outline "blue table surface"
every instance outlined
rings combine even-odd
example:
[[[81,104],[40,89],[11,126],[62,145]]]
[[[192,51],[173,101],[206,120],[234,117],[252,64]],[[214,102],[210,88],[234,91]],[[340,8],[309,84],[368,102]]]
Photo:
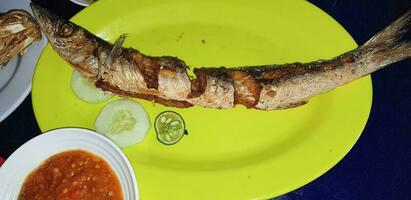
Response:
[[[411,199],[411,59],[395,64],[372,75],[373,85],[373,101],[371,113],[366,126],[359,140],[352,149],[336,166],[314,181],[296,190],[276,198],[274,200],[363,200],[404,200]],[[411,8],[411,0],[347,0],[343,1],[333,0],[311,0],[311,2],[329,14],[345,28],[359,44],[363,43],[379,30],[391,22],[397,17]],[[6,158],[22,144],[40,133],[32,109],[31,96],[29,95],[25,100],[10,116],[0,123],[0,156]],[[68,1],[36,0],[36,2],[67,18],[69,18],[83,8]]]

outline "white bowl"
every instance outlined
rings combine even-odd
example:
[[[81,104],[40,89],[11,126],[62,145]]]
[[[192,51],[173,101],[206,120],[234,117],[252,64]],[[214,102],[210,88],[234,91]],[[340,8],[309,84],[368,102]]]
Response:
[[[115,144],[105,137],[95,132],[88,130],[76,128],[66,128],[62,129],[56,129],[40,135],[32,139],[24,144],[13,153],[0,168],[0,199],[14,200],[18,198],[19,193],[23,183],[28,174],[38,167],[40,164],[51,156],[63,151],[81,149],[95,154],[106,160],[116,174],[120,182],[125,200],[135,200],[139,199],[137,184],[134,172],[128,160],[122,151]]]
[[[36,41],[29,46],[23,56],[17,56],[5,66],[0,68],[0,122],[11,114],[23,101],[31,91],[31,87],[33,74],[38,58],[47,43],[47,38],[43,35],[41,41]],[[6,12],[12,9],[23,9],[31,13],[30,5],[30,0],[0,0],[0,13]]]
[[[88,1],[84,0],[70,0],[70,1],[79,5],[84,6],[86,7],[90,5],[90,3]]]

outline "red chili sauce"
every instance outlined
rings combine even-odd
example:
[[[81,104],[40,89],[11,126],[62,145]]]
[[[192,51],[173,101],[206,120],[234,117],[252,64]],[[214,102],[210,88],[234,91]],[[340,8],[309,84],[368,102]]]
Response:
[[[74,150],[60,153],[53,156],[47,160],[27,177],[19,194],[18,200],[123,200],[122,190],[118,178],[105,160],[91,153],[81,150]]]

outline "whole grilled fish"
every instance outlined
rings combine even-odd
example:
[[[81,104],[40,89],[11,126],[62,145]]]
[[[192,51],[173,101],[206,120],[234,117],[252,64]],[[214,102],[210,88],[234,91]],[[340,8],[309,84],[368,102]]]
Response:
[[[371,73],[390,64],[411,57],[411,39],[410,35],[411,15],[411,10],[378,33],[363,45],[354,50],[329,60],[322,60],[305,64],[297,63],[283,65],[255,66],[231,68],[194,68],[195,78],[190,78],[187,73],[188,66],[182,61],[174,57],[154,57],[145,55],[134,49],[121,47],[123,37],[114,45],[103,40],[77,25],[62,18],[39,6],[31,4],[34,15],[55,51],[84,76],[95,82],[96,86],[117,95],[147,99],[169,106],[180,107],[188,107],[195,105],[211,108],[232,108],[238,103],[250,108],[266,110],[292,108],[306,103],[311,97],[328,91]]]

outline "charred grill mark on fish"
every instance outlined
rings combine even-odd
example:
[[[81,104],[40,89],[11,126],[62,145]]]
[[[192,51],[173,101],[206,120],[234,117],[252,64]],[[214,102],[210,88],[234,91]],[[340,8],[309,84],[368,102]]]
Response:
[[[106,91],[108,91],[123,97],[131,97],[143,99],[151,101],[162,104],[166,106],[181,108],[185,108],[192,107],[193,105],[184,101],[180,101],[165,99],[159,97],[155,95],[147,94],[142,94],[130,92],[122,90],[116,86],[112,85],[109,83],[102,80],[99,80],[94,84],[98,87]]]

